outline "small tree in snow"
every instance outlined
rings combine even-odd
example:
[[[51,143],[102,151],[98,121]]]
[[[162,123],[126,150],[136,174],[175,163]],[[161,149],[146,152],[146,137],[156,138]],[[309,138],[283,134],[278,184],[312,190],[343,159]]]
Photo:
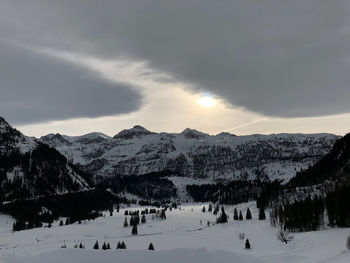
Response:
[[[123,240],[121,244],[121,249],[127,249],[126,245]]]
[[[346,246],[349,251],[350,249],[350,234],[347,238]]]
[[[259,220],[265,220],[266,218],[265,212],[263,207],[260,207],[259,210]]]
[[[99,249],[99,246],[98,241],[96,241],[93,247],[93,249]]]
[[[105,250],[107,249],[107,246],[105,242],[104,242],[102,246],[102,249]]]
[[[137,235],[138,234],[137,225],[135,225],[137,224],[133,225],[132,230],[132,235]]]
[[[146,223],[146,218],[144,213],[141,218],[141,223],[144,223],[142,224]]]
[[[281,230],[277,233],[277,236],[278,240],[279,240],[284,243],[287,244],[288,242],[293,240],[293,235],[292,235],[288,232]]]
[[[248,208],[246,212],[246,219],[248,220],[252,219],[252,217],[250,209]]]
[[[154,247],[152,243],[150,243],[148,249],[149,250],[154,250]]]
[[[126,217],[125,216],[124,227],[128,227],[128,222]]]
[[[239,216],[239,220],[243,221],[241,220],[243,220],[243,216],[241,211],[240,209]]]
[[[217,223],[226,223],[228,221],[227,214],[226,215],[225,210],[223,206],[222,206],[221,210],[221,214],[220,215],[217,219]]]
[[[245,249],[250,249],[251,247],[249,240],[250,239],[246,239],[245,245]]]
[[[238,220],[239,219],[238,214],[237,208],[235,208],[234,211],[234,220]]]

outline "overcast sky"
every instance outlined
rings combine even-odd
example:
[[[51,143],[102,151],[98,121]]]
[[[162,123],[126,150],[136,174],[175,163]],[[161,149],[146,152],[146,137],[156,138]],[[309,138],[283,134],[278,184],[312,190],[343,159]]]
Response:
[[[224,131],[240,134],[292,132],[312,133],[317,132],[348,133],[350,129],[350,2],[345,0],[235,0],[145,0],[139,1],[125,0],[0,0],[0,115],[26,134],[38,136],[53,132],[75,135],[96,131],[112,135],[123,129],[139,124],[153,131],[179,132],[188,126],[212,134]]]

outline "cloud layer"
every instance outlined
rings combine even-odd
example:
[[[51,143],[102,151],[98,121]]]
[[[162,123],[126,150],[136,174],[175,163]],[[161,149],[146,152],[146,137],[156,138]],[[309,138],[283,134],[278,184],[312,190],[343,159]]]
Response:
[[[0,114],[10,121],[19,124],[38,122],[52,120],[60,120],[81,117],[96,117],[108,115],[126,113],[137,110],[140,106],[141,102],[141,96],[129,86],[124,84],[112,83],[102,79],[94,73],[89,71],[58,60],[51,57],[36,53],[26,49],[22,49],[12,45],[0,43],[0,85],[1,89],[0,102]]]
[[[259,0],[218,1],[204,0],[145,0],[141,1],[83,0],[67,1],[63,0],[35,1],[2,0],[0,6],[0,38],[83,54],[90,54],[102,58],[121,58],[139,61],[145,61],[153,68],[170,74],[176,80],[189,83],[188,87],[194,90],[209,91],[221,97],[230,105],[238,105],[250,110],[270,116],[295,117],[316,116],[350,112],[350,105],[347,101],[350,97],[350,38],[349,3],[344,0],[305,0],[301,1]],[[126,94],[114,96],[123,98],[122,102],[130,96],[130,107],[120,106],[125,111],[131,110],[137,107],[137,95],[130,90],[120,87]],[[111,93],[98,111],[111,113],[110,103],[114,100],[113,89],[105,88]],[[92,114],[96,108],[90,108],[91,102],[87,104],[76,104]],[[82,88],[71,96],[84,93]],[[101,96],[98,92],[93,96]],[[61,116],[71,115],[66,113]]]

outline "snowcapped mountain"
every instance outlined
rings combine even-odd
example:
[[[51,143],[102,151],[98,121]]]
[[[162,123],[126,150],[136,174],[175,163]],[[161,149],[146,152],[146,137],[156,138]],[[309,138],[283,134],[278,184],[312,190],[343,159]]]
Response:
[[[74,191],[78,191],[87,189],[88,185],[85,180],[81,177],[67,161],[67,159],[56,150],[42,143],[34,138],[27,137],[9,125],[4,119],[0,117],[0,201],[11,200],[18,198],[27,198],[42,195],[49,195]]]
[[[279,179],[285,182],[295,175],[299,171],[312,165],[327,153],[339,137],[331,134],[282,134],[238,136],[228,133],[223,133],[213,136],[188,128],[180,133],[158,133],[152,132],[140,126],[134,126],[133,128],[124,130],[112,137],[99,133],[91,133],[86,135],[73,137],[57,134],[50,134],[40,138],[40,141],[55,148],[73,163],[79,165],[86,171],[100,177],[106,177],[116,175],[137,175],[168,170],[181,175],[201,181],[252,179]]]

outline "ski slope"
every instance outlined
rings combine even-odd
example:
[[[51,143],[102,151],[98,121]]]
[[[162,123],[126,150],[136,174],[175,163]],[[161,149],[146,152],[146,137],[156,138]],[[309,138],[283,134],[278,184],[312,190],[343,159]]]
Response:
[[[110,216],[108,212],[102,217],[95,220],[66,226],[58,226],[59,222],[54,222],[53,227],[28,230],[13,233],[9,230],[12,226],[12,220],[6,216],[0,216],[0,263],[31,262],[119,262],[123,263],[154,262],[202,262],[274,262],[284,263],[301,262],[305,263],[312,262],[350,262],[350,251],[347,251],[345,245],[350,229],[328,229],[314,232],[294,233],[294,240],[287,244],[281,243],[276,237],[277,229],[270,226],[269,219],[262,221],[257,220],[258,213],[254,203],[250,202],[236,206],[245,215],[246,208],[250,207],[254,220],[233,221],[233,210],[235,206],[226,206],[226,211],[229,216],[229,222],[221,225],[212,224],[217,217],[211,213],[201,211],[203,205],[185,205],[178,209],[167,212],[167,220],[153,219],[151,215],[146,215],[147,223],[138,225],[138,236],[131,236],[131,227],[123,228],[124,217],[124,208]],[[101,247],[105,240],[111,244],[111,250],[105,251],[91,249],[97,239]],[[244,233],[251,243],[252,249],[248,250],[244,249],[244,240],[239,239],[239,233]],[[115,250],[118,241],[125,241],[128,250]],[[73,247],[81,242],[87,249],[74,249]],[[147,251],[150,242],[154,243],[155,251]],[[60,248],[65,241],[66,249]],[[135,210],[136,206],[127,209]],[[210,226],[206,225],[209,220]]]

